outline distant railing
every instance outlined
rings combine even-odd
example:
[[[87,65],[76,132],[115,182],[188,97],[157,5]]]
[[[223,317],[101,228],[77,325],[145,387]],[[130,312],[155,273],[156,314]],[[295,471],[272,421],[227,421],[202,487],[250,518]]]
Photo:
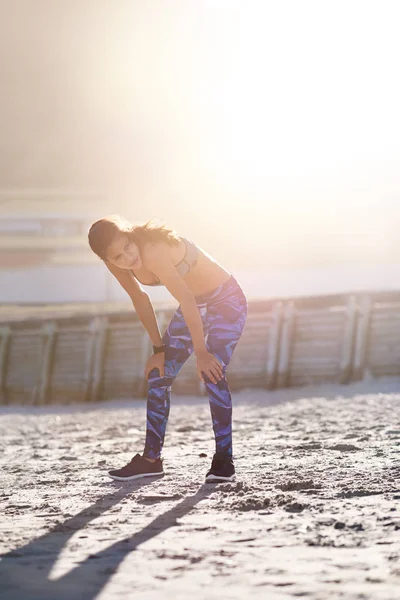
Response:
[[[290,299],[250,301],[248,320],[228,371],[228,379],[232,389],[255,387],[270,389],[330,382],[343,384],[362,379],[367,372],[373,377],[400,375],[400,292],[380,292]],[[116,398],[145,397],[147,386],[143,373],[146,360],[151,350],[151,343],[146,332],[133,311],[115,314],[0,323],[0,403],[41,405],[88,401],[93,402]],[[177,393],[204,394],[204,389],[196,374],[195,362],[192,356],[174,381],[173,390]],[[157,311],[160,328],[163,332],[173,313],[173,309]]]

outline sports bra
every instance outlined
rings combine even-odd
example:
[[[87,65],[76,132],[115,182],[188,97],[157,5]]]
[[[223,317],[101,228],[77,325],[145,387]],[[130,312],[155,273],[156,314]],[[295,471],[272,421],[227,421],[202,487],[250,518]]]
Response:
[[[196,264],[198,259],[199,254],[199,250],[195,244],[191,241],[185,238],[181,238],[185,242],[186,248],[186,252],[184,258],[175,266],[179,274],[182,276],[186,275]],[[157,277],[153,274],[153,275],[157,281],[151,284],[147,283],[143,283],[135,274],[132,269],[131,271],[133,275],[142,285],[151,286],[159,286],[163,285]]]

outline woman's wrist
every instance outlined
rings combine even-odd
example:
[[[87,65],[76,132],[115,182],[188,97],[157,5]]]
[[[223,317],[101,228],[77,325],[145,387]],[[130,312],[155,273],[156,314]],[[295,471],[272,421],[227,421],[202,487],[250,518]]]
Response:
[[[153,345],[153,352],[154,354],[165,353],[166,346],[162,344],[158,345]]]
[[[197,347],[194,351],[194,352],[197,358],[198,357],[208,353],[206,346],[198,348]]]

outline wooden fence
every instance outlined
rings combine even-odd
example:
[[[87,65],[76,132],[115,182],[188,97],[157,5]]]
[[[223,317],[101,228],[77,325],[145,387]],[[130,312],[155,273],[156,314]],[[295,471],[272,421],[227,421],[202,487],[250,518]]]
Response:
[[[250,302],[246,328],[234,354],[228,373],[231,389],[255,387],[273,388],[333,382],[345,384],[363,378],[367,372],[375,377],[400,375],[400,292],[379,292]],[[145,362],[151,351],[150,340],[134,311],[112,314],[0,323],[0,403],[38,405],[88,401],[93,402],[117,398],[146,396],[147,383],[143,375]],[[194,356],[185,365],[172,386],[175,393],[204,394],[204,389],[196,374]],[[160,329],[164,330],[173,313],[172,309],[157,312]]]

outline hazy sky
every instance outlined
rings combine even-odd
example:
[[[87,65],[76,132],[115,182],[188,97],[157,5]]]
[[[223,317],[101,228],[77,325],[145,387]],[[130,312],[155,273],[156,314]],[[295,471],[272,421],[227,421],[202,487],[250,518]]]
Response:
[[[0,4],[0,78],[2,91],[0,105],[0,185],[2,189],[71,189],[103,193],[108,200],[98,210],[118,211],[138,221],[158,216],[223,259],[241,265],[317,263],[326,261],[400,261],[400,245],[397,240],[400,218],[400,88],[399,79],[400,37],[398,33],[400,5],[397,1],[309,0],[140,0],[3,0]],[[53,206],[53,211],[67,212],[68,206]]]

